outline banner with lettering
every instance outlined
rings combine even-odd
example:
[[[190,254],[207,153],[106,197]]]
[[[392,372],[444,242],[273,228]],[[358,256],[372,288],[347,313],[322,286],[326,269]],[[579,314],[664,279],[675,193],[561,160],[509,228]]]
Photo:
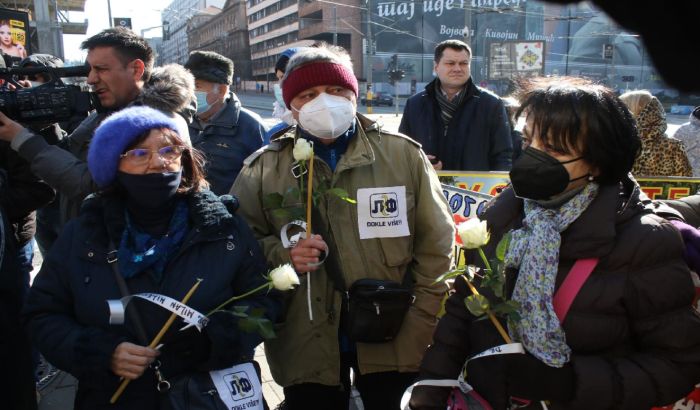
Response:
[[[498,194],[504,188],[509,184],[508,172],[500,172],[438,171],[438,175],[443,185],[453,186],[461,189],[494,196]],[[640,185],[642,190],[652,199],[679,199],[700,192],[700,178],[684,177],[641,177],[636,179]]]

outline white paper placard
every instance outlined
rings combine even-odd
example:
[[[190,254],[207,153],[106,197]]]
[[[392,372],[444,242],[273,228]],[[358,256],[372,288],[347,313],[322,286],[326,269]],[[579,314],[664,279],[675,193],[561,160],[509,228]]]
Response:
[[[210,375],[220,397],[229,410],[264,410],[261,384],[255,369],[252,363],[242,363],[226,369],[210,371]]]
[[[357,190],[358,223],[360,239],[383,238],[401,237],[410,235],[407,215],[406,192],[405,186],[394,186],[392,187],[364,188]]]

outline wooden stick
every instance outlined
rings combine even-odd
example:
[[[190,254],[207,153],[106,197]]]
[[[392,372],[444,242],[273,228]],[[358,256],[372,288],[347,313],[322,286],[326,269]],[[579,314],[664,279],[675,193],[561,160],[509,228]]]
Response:
[[[177,317],[176,313],[172,313],[168,319],[163,326],[160,331],[155,337],[148,347],[151,348],[155,348],[159,344],[161,339],[169,329]],[[115,392],[111,398],[109,403],[113,404],[117,401],[128,385],[132,379],[123,379],[119,387]],[[193,286],[184,297],[180,303],[185,305],[189,300],[198,287],[202,280],[203,279],[197,279],[196,283]]]
[[[500,334],[507,343],[512,343],[512,340],[507,333],[501,324],[490,310],[487,310],[487,314],[489,318],[497,329]],[[465,275],[461,275],[469,287],[471,291],[474,295],[479,295],[478,291],[473,285],[466,277]]]
[[[312,199],[313,177],[314,155],[313,151],[309,160],[309,166],[307,186],[307,195],[306,218],[306,237],[307,239],[311,238],[312,232],[311,215],[311,211],[313,204]]]

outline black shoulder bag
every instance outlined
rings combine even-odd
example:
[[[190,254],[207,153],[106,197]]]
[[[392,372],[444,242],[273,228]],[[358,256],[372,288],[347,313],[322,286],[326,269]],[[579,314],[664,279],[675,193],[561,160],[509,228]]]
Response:
[[[366,278],[357,280],[347,290],[345,286],[343,270],[337,258],[338,254],[338,249],[328,233],[315,207],[312,212],[313,224],[318,233],[322,235],[328,246],[329,250],[326,260],[326,271],[337,289],[344,295],[340,326],[345,334],[351,341],[365,343],[383,343],[393,340],[398,333],[408,310],[415,298],[412,293],[412,279],[409,273],[405,273],[402,283],[392,281]]]

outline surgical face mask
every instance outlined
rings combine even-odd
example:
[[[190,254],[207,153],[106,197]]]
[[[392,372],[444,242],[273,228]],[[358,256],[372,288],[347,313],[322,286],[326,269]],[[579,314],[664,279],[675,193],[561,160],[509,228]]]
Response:
[[[516,196],[534,200],[540,200],[549,199],[565,191],[569,183],[589,176],[588,174],[573,179],[569,179],[569,174],[564,165],[581,159],[581,157],[562,162],[544,152],[528,146],[522,153],[522,156],[514,163],[510,172],[510,179]]]
[[[303,105],[300,110],[293,109],[299,112],[299,125],[310,134],[318,138],[325,139],[335,139],[348,130],[355,120],[355,108],[351,101],[343,97],[321,93],[317,97]]]
[[[195,91],[195,95],[197,102],[197,113],[201,113],[206,111],[209,107],[209,104],[207,100],[207,95],[208,93],[204,91]]]
[[[44,82],[36,81],[29,81],[30,85],[30,87],[37,87],[44,84]]]
[[[199,114],[207,111],[211,106],[206,98],[210,94],[215,95],[219,95],[219,89],[218,85],[215,85],[210,92],[202,91],[195,91],[195,96],[197,100],[197,113]]]
[[[279,84],[275,84],[273,85],[273,89],[274,95],[276,100],[281,106],[286,107],[283,97],[282,89],[281,88]]]

